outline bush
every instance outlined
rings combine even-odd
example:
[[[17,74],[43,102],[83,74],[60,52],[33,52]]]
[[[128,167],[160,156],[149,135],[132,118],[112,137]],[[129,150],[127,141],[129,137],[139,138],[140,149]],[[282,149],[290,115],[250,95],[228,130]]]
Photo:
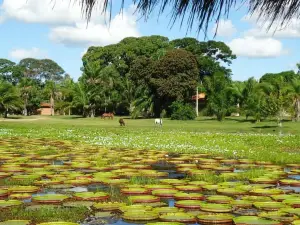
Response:
[[[175,103],[174,101],[170,107],[171,111],[171,120],[193,120],[196,118],[196,114],[195,110],[191,105],[182,103],[183,102],[178,102],[176,101]]]

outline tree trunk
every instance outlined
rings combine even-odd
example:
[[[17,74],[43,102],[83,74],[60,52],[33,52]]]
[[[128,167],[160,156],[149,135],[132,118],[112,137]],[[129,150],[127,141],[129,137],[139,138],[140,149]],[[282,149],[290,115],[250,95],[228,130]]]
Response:
[[[28,116],[28,111],[26,105],[24,105],[24,109],[23,112],[24,116]]]
[[[54,103],[54,99],[52,93],[50,99],[51,112],[51,116],[54,116],[55,112],[54,111],[54,105],[55,107]]]
[[[5,109],[4,116],[4,118],[8,118],[8,109]]]
[[[71,108],[69,108],[68,113],[70,117],[71,114]]]
[[[296,115],[296,121],[299,121],[300,119],[300,99],[296,99],[295,109]]]

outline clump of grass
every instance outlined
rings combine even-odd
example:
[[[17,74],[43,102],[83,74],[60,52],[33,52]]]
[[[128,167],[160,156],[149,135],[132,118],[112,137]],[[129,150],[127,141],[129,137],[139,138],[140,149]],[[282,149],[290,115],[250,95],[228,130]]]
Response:
[[[142,185],[157,184],[159,184],[159,180],[154,178],[148,177],[138,176],[134,176],[129,179],[129,183],[131,184]]]
[[[247,181],[250,179],[261,177],[262,175],[266,174],[266,170],[262,169],[250,169],[244,172],[238,173],[237,178],[238,180]]]
[[[41,156],[45,156],[58,154],[57,150],[50,147],[49,148],[37,150],[36,153]]]
[[[204,181],[209,183],[216,184],[222,182],[227,181],[227,179],[216,174],[211,173],[208,173],[200,175],[195,175],[187,177],[189,179],[192,181]]]
[[[5,186],[30,186],[34,185],[35,180],[33,179],[29,179],[17,180],[9,179],[5,179],[1,182],[0,183],[1,184]]]
[[[85,207],[51,207],[41,206],[41,207],[34,209],[29,210],[24,207],[20,207],[1,211],[0,216],[0,221],[11,220],[30,220],[34,223],[49,222],[61,221],[72,222],[78,222],[83,220],[87,217],[88,213],[88,209]]]

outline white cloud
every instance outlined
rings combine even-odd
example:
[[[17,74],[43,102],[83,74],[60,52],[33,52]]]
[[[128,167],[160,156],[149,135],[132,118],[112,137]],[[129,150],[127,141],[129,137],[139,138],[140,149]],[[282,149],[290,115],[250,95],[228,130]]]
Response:
[[[72,24],[83,20],[80,5],[80,1],[68,0],[7,0],[3,0],[1,7],[1,14],[2,20],[14,19],[29,23],[35,23],[58,24]],[[93,12],[92,21],[103,21],[104,16],[101,14],[101,10],[98,10]]]
[[[135,17],[128,13],[124,11],[122,15],[118,14],[112,20],[109,26],[104,23],[97,23],[91,22],[87,25],[85,22],[77,23],[73,26],[59,26],[52,29],[49,36],[51,40],[56,42],[61,43],[68,45],[73,44],[80,44],[85,46],[90,45],[106,45],[119,42],[121,40],[126,37],[133,36],[135,37],[140,36],[136,26],[136,22]]]
[[[237,31],[237,30],[234,25],[233,25],[231,20],[222,20],[224,19],[220,20],[218,24],[215,24],[212,30],[213,34],[215,34],[217,30],[217,36],[224,37],[230,37],[236,33]]]
[[[5,21],[11,19],[13,19],[29,23],[37,23],[48,24],[50,27],[50,31],[49,38],[53,41],[67,45],[81,45],[85,46],[92,45],[105,45],[115,43],[128,36],[139,36],[136,21],[136,16],[133,16],[133,7],[130,7],[128,11],[124,10],[123,14],[114,16],[109,26],[106,22],[108,19],[102,12],[100,7],[103,0],[98,1],[99,6],[97,10],[94,10],[89,25],[82,16],[80,1],[72,0],[4,0],[0,8],[0,21]]]
[[[10,51],[9,55],[12,59],[19,60],[26,58],[45,58],[47,57],[47,53],[39,48],[34,47],[30,49],[25,49],[19,48],[21,49],[14,49]]]
[[[279,41],[272,38],[265,38],[247,37],[243,37],[245,38],[240,38],[234,39],[230,42],[228,44],[231,49],[233,53],[239,56],[242,56],[254,58],[268,58],[277,57],[279,56],[287,53],[287,51],[283,49],[282,43]]]
[[[253,25],[253,28],[252,28],[248,30],[243,34],[246,36],[264,37],[285,38],[299,38],[300,36],[300,19],[296,18],[292,18],[287,24],[281,24],[281,20],[275,20],[272,24],[271,21],[266,18],[259,18],[259,14],[255,12],[252,16],[248,15],[243,18],[242,17],[242,21],[247,22]]]

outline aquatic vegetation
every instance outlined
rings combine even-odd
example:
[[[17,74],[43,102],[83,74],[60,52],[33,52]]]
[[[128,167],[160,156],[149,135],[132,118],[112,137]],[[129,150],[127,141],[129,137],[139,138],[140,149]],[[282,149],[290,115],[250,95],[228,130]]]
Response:
[[[228,158],[228,155],[209,153],[198,153],[192,154],[188,151],[184,153],[178,152],[171,153],[167,150],[157,150],[141,148],[134,149],[117,147],[113,148],[98,146],[83,142],[50,141],[49,139],[16,139],[1,141],[0,148],[0,210],[0,221],[15,220],[27,220],[34,224],[65,221],[60,223],[79,223],[88,224],[91,219],[95,223],[104,224],[114,220],[138,221],[133,223],[151,224],[152,219],[154,224],[200,223],[205,224],[215,223],[232,224],[234,219],[241,224],[237,219],[249,216],[245,224],[261,224],[290,223],[300,216],[299,197],[297,184],[300,171],[295,163],[288,168],[282,165],[278,166],[267,160],[248,159]],[[46,145],[51,145],[52,154],[43,154]],[[167,203],[176,205],[170,208]]]

